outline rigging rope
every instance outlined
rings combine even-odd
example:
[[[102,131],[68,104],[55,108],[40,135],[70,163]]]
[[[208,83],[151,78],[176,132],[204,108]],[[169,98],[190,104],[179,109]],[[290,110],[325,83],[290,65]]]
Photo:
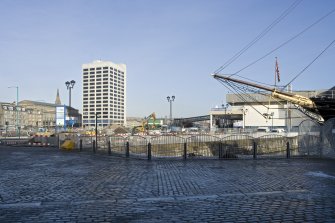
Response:
[[[328,51],[328,47],[329,49],[331,45],[334,44],[335,40],[335,38],[319,55],[313,60],[301,71],[289,82],[283,87],[283,89],[289,85],[296,79],[305,71],[321,56],[327,49]]]
[[[254,39],[238,52],[231,58],[214,72],[216,74],[220,72],[227,67],[237,59],[246,51],[251,47],[258,41],[262,38],[274,27],[290,13],[296,7],[300,4],[302,0],[296,0],[293,4],[288,7],[284,12],[267,27],[259,34],[257,35],[255,39]]]
[[[235,93],[235,94],[241,101],[246,102],[250,101],[255,102],[261,105],[267,109],[269,109],[270,108],[266,106],[251,95],[246,93],[247,91],[247,90],[252,92],[269,96],[268,94],[262,93],[256,87],[257,91],[256,89],[255,91],[253,87],[247,86],[240,84],[235,83],[231,81],[225,81],[221,79],[219,79],[219,82],[224,85],[224,86],[230,90]],[[249,106],[262,116],[264,117],[264,115],[257,110],[251,103]]]
[[[287,44],[295,39],[307,31],[314,26],[319,23],[323,20],[330,15],[335,12],[335,9],[334,9],[329,12],[313,23],[309,26],[304,29],[300,32],[283,43],[266,54],[248,65],[234,73],[235,74],[231,74],[229,77],[233,76],[248,68],[258,62],[271,54]]]

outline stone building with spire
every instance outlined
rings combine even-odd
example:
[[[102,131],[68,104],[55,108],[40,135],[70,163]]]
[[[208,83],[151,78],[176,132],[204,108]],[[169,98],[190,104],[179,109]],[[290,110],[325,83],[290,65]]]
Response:
[[[25,100],[19,102],[17,107],[14,103],[0,103],[0,126],[5,128],[10,127],[16,127],[17,123],[22,128],[39,128],[54,129],[56,126],[56,111],[57,107],[64,107],[66,112],[64,116],[65,122],[69,126],[81,126],[81,115],[77,109],[61,104],[61,102],[59,94],[59,90],[57,88],[57,93],[55,103],[49,103],[37,101]],[[18,113],[18,115],[15,114]]]
[[[59,89],[57,89],[57,93],[55,103],[57,105],[61,105],[61,102],[59,94]]]

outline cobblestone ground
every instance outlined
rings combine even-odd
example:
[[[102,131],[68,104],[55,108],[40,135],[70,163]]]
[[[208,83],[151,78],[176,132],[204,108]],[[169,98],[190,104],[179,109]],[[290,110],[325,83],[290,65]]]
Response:
[[[271,160],[190,160],[185,161],[159,160],[152,161],[129,159],[85,152],[67,152],[49,148],[0,147],[0,222],[335,222],[335,160],[287,160],[283,159]]]

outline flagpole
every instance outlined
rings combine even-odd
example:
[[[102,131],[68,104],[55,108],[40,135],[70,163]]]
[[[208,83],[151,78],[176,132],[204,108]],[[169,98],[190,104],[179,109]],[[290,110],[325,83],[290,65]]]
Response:
[[[275,89],[276,87],[277,73],[277,57],[275,57],[276,61],[275,66],[274,78],[275,82]]]

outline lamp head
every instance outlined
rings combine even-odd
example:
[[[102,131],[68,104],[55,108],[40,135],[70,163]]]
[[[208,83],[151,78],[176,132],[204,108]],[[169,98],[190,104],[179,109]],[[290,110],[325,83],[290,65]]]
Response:
[[[68,81],[66,81],[65,84],[67,86],[67,90],[69,88],[70,84],[70,82]]]
[[[75,83],[74,79],[73,81],[72,79],[71,81],[70,84],[71,82],[71,87],[73,87]]]
[[[170,100],[170,96],[167,97],[168,103]]]

